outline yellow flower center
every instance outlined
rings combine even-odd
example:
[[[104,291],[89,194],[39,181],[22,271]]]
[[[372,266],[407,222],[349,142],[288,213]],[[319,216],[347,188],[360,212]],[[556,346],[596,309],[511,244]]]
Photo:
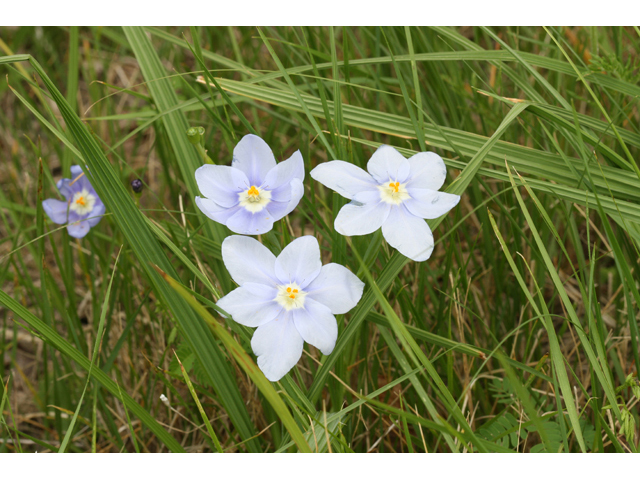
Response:
[[[304,297],[306,296],[306,292],[302,291],[296,283],[289,283],[291,284],[278,286],[278,293],[275,299],[277,302],[287,310],[290,310],[300,308],[304,306]]]
[[[255,186],[251,186],[251,187],[247,192],[250,201],[259,201],[260,192],[259,191]]]
[[[253,185],[248,189],[238,193],[239,202],[241,206],[245,208],[252,213],[256,213],[264,209],[269,202],[270,204],[271,195],[270,191]]]
[[[389,182],[378,186],[380,193],[381,200],[387,203],[398,205],[404,201],[410,198],[410,196],[406,188],[406,184],[402,184],[397,181],[391,181]]]
[[[75,212],[77,215],[82,216],[89,214],[93,210],[97,197],[89,192],[87,189],[82,189],[82,191],[75,193],[69,204],[69,210]]]

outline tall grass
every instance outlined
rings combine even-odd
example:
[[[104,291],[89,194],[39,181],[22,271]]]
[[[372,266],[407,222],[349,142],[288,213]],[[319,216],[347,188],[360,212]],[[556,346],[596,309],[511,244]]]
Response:
[[[0,67],[8,77],[0,86],[0,336],[2,395],[0,402],[0,451],[447,452],[636,452],[638,448],[638,346],[640,211],[639,30],[631,28],[111,28],[20,28],[0,28]],[[235,287],[221,260],[220,243],[231,232],[203,216],[192,201],[198,193],[193,171],[207,160],[228,165],[234,145],[249,131],[262,136],[280,161],[299,148],[305,160],[305,194],[297,209],[260,240],[277,254],[292,238],[310,233],[320,240],[324,261],[344,264],[367,284],[358,307],[340,317],[336,348],[329,357],[307,345],[300,363],[278,383],[268,382],[256,367],[250,344],[251,330],[219,315],[214,302]],[[363,167],[379,144],[391,144],[407,156],[424,150],[440,153],[448,167],[447,191],[463,196],[459,208],[430,224],[437,241],[433,256],[425,263],[413,263],[386,245],[380,233],[346,239],[335,232],[332,221],[345,200],[311,180],[308,171],[321,162],[339,158]],[[83,240],[75,240],[43,214],[41,200],[57,196],[55,182],[77,163],[91,169],[94,187],[107,206],[107,215]],[[192,125],[206,128],[203,145],[191,145],[185,131]],[[128,185],[138,177],[146,185],[139,199]]]

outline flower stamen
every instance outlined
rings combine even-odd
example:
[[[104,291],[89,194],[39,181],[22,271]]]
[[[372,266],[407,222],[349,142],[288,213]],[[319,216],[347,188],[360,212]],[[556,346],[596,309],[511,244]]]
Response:
[[[69,209],[74,212],[78,215],[83,216],[89,214],[93,209],[97,199],[96,195],[92,194],[85,188],[78,192],[76,192],[70,201],[69,205]]]
[[[260,193],[256,187],[255,186],[251,186],[251,187],[247,192],[247,193],[249,196],[258,197],[256,200],[254,197],[254,201],[258,200],[259,202],[259,197]]]
[[[271,192],[253,185],[248,189],[238,193],[239,202],[241,206],[245,208],[252,213],[256,213],[264,209],[271,200]]]
[[[303,307],[304,303],[304,297],[306,296],[306,292],[299,290],[299,286],[292,282],[291,284],[278,286],[278,293],[275,299],[277,302],[287,310],[297,309]]]
[[[398,205],[404,201],[410,198],[410,196],[406,188],[406,184],[402,184],[397,181],[390,181],[388,184],[386,183],[378,186],[380,193],[381,200],[387,203]]]

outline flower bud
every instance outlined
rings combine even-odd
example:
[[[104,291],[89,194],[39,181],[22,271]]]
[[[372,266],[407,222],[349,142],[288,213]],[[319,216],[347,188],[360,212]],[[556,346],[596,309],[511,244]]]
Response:
[[[202,127],[192,127],[188,129],[186,133],[190,142],[191,143],[195,145],[199,144],[206,130]]]
[[[139,179],[135,179],[131,181],[131,186],[133,190],[136,194],[140,194],[141,193],[143,188],[143,184],[141,180]]]

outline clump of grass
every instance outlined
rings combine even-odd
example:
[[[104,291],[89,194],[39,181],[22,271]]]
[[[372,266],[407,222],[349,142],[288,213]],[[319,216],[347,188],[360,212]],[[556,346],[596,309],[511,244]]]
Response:
[[[625,28],[191,28],[20,28],[0,28],[0,66],[9,76],[0,86],[0,249],[0,379],[0,451],[285,451],[380,452],[489,451],[636,452],[638,447],[638,269],[640,174],[636,160],[640,149],[637,73],[638,30]],[[309,233],[319,239],[324,259],[345,265],[367,284],[360,305],[339,320],[339,342],[328,358],[308,345],[298,366],[275,385],[252,369],[251,331],[217,314],[214,301],[235,288],[220,258],[220,244],[230,231],[206,219],[193,204],[198,189],[192,172],[206,161],[228,164],[234,144],[249,131],[264,137],[280,161],[300,148],[307,172],[324,160],[343,159],[362,167],[379,144],[390,144],[406,155],[427,150],[441,154],[450,171],[446,189],[463,197],[455,213],[431,223],[437,241],[433,256],[425,263],[410,262],[385,244],[380,233],[347,239],[334,232],[333,221],[344,200],[306,176],[304,198],[297,209],[260,240],[276,253],[294,237]],[[82,160],[89,167],[108,214],[83,240],[74,239],[44,217],[40,201],[55,194],[55,182]],[[192,126],[205,128],[202,143],[192,144],[185,131]],[[129,185],[136,177],[144,182],[139,197]]]

